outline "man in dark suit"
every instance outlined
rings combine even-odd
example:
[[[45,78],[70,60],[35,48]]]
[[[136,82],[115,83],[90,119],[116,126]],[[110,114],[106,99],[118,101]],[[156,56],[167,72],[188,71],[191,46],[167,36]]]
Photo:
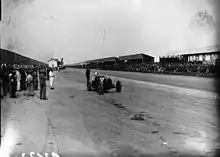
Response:
[[[33,88],[34,90],[38,90],[38,78],[36,69],[35,69],[32,74],[33,78]]]
[[[16,71],[14,70],[13,69],[12,74],[10,78],[11,86],[11,98],[17,98],[16,95],[17,88],[17,84]]]
[[[45,72],[46,73],[45,71],[40,71],[39,80],[40,78],[40,99],[43,100],[47,100],[46,95],[46,79],[47,81],[45,74],[46,76]]]
[[[87,67],[86,72],[87,84],[89,83],[90,79],[90,69],[88,68]]]

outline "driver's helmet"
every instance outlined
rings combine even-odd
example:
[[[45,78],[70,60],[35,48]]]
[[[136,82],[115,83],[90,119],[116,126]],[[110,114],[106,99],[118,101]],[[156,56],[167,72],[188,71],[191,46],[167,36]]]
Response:
[[[95,72],[95,76],[98,76],[98,74],[99,73]]]

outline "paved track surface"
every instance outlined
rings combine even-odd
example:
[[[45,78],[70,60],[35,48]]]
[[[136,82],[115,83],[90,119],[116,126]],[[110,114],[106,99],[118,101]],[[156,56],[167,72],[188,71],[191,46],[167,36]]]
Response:
[[[17,136],[16,140],[12,141],[12,154],[22,156],[18,153],[34,151],[39,153],[50,152],[58,152],[62,157],[69,156],[73,157],[96,156],[104,157],[117,156],[157,156],[196,155],[210,153],[216,145],[215,140],[217,136],[217,126],[215,111],[215,103],[217,98],[211,87],[207,88],[211,80],[202,78],[189,78],[194,81],[184,82],[186,87],[190,87],[189,82],[197,81],[198,85],[192,84],[195,88],[183,88],[184,84],[174,86],[174,81],[181,83],[183,80],[187,81],[187,77],[156,75],[146,75],[134,73],[112,72],[102,71],[100,73],[114,76],[112,81],[121,80],[123,87],[122,93],[116,93],[114,89],[103,95],[99,95],[95,92],[87,92],[85,84],[85,75],[83,70],[75,69],[67,69],[56,73],[56,87],[54,91],[47,90],[49,100],[45,101],[39,100],[39,94],[37,90],[36,96],[32,98],[28,98],[22,93],[18,93],[19,97],[17,100],[4,98],[2,105],[3,116],[2,127],[5,131],[2,139],[7,139],[7,134],[12,126],[15,136]],[[144,120],[131,120],[131,116],[142,113]],[[147,81],[150,77],[152,81]],[[153,83],[154,79],[156,83]],[[201,82],[200,86],[198,82]]]
[[[182,87],[195,89],[204,90],[206,91],[215,92],[214,84],[215,80],[216,79],[211,78],[197,77],[189,76],[171,75],[157,74],[147,73],[129,72],[115,71],[111,71],[99,70],[97,71],[101,73],[107,75],[119,77],[130,79],[135,79],[135,80],[151,82],[156,83],[169,85]],[[91,70],[94,71],[96,70]]]

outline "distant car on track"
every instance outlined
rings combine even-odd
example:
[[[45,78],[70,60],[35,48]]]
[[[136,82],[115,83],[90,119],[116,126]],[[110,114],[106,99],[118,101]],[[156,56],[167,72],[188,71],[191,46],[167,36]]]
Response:
[[[107,91],[111,89],[116,88],[116,92],[120,93],[122,89],[121,82],[119,81],[117,81],[116,84],[113,84],[112,79],[109,77],[105,76],[95,75],[92,79],[92,80],[87,83],[87,90],[90,91],[94,90],[98,91],[99,94],[103,94]]]

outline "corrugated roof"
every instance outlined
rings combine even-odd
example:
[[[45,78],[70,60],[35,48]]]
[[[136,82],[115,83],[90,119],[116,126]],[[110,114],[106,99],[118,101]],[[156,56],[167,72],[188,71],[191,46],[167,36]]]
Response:
[[[55,59],[51,58],[48,62],[52,60],[57,61],[59,60],[57,59]]]
[[[92,60],[87,61],[87,63],[100,63],[109,62],[113,62],[117,60],[119,58],[115,57],[106,57],[108,58],[103,58]]]
[[[107,58],[103,58],[98,60],[99,63],[110,62],[114,62],[119,59],[116,57],[109,57]]]
[[[220,52],[220,45],[213,46],[212,44],[212,46],[202,47],[195,48],[191,48],[183,50],[180,50],[172,51],[168,53],[166,54],[168,55],[176,55],[191,54],[196,54],[209,53],[216,52]]]
[[[140,54],[136,54],[124,56],[120,56],[119,59],[120,60],[127,60],[138,59],[142,59],[144,57],[153,57],[142,53],[138,53]]]

